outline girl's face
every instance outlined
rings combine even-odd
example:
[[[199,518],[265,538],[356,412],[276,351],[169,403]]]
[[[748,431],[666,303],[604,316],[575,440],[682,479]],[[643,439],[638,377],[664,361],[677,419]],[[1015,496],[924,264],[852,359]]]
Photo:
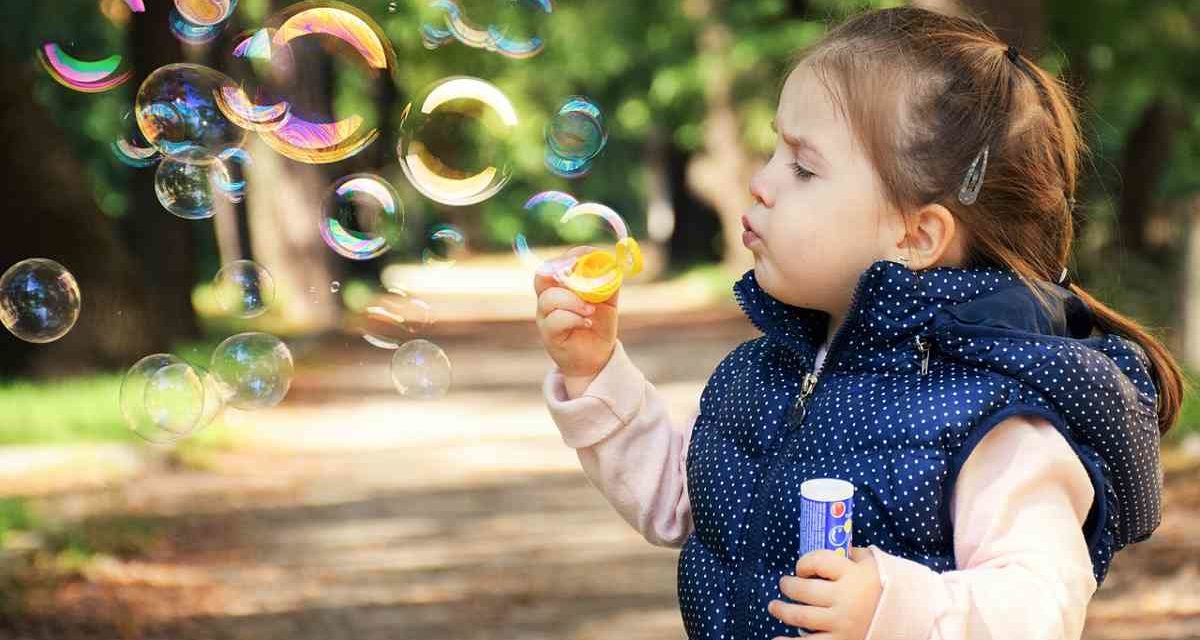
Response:
[[[822,84],[803,63],[788,76],[782,92],[776,115],[777,142],[771,157],[749,182],[754,204],[742,221],[747,230],[743,238],[754,255],[756,279],[766,292],[786,304],[826,311],[837,320],[843,319],[861,274],[875,261],[905,255],[897,242],[905,236],[903,219],[885,202],[875,170],[859,148],[847,123],[843,121]]]

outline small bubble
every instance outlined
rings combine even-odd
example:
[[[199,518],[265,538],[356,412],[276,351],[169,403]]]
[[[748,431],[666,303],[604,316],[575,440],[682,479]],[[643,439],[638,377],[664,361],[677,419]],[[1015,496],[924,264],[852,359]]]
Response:
[[[341,287],[341,283],[338,281],[333,281],[330,285],[330,289],[331,293],[338,293]]]

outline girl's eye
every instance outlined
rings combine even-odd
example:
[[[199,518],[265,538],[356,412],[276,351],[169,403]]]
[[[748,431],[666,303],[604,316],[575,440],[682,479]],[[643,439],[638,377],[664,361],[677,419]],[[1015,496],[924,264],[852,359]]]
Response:
[[[803,180],[807,181],[816,175],[810,172],[797,163],[793,162],[790,166],[791,166],[794,174]]]

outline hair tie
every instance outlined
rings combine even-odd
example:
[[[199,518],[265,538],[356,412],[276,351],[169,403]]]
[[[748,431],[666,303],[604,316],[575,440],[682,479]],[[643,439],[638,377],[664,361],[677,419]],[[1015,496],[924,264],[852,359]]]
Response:
[[[1069,288],[1072,283],[1072,281],[1069,275],[1068,268],[1064,268],[1059,278],[1057,283],[1064,288]]]
[[[1015,64],[1018,62],[1019,50],[1014,46],[1010,44],[1007,48],[1005,54],[1011,62]]]

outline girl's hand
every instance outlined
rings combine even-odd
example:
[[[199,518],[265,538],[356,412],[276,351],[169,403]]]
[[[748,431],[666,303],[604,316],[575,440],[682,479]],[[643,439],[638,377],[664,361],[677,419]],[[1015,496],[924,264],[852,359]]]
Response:
[[[615,347],[617,328],[617,303],[619,290],[608,300],[594,304],[586,302],[573,292],[562,286],[553,277],[537,274],[534,279],[534,288],[537,295],[537,325],[547,353],[558,366],[567,380],[586,380],[596,375],[607,363]],[[583,246],[574,248],[562,255],[580,255],[592,251],[595,247]]]
[[[794,604],[773,599],[768,605],[768,613],[788,625],[805,628],[814,632],[810,637],[816,640],[864,640],[873,618],[882,589],[873,554],[868,548],[851,547],[851,557],[847,558],[829,550],[818,550],[806,554],[797,561],[795,576],[783,576],[780,581],[780,588],[783,594],[800,604]]]

